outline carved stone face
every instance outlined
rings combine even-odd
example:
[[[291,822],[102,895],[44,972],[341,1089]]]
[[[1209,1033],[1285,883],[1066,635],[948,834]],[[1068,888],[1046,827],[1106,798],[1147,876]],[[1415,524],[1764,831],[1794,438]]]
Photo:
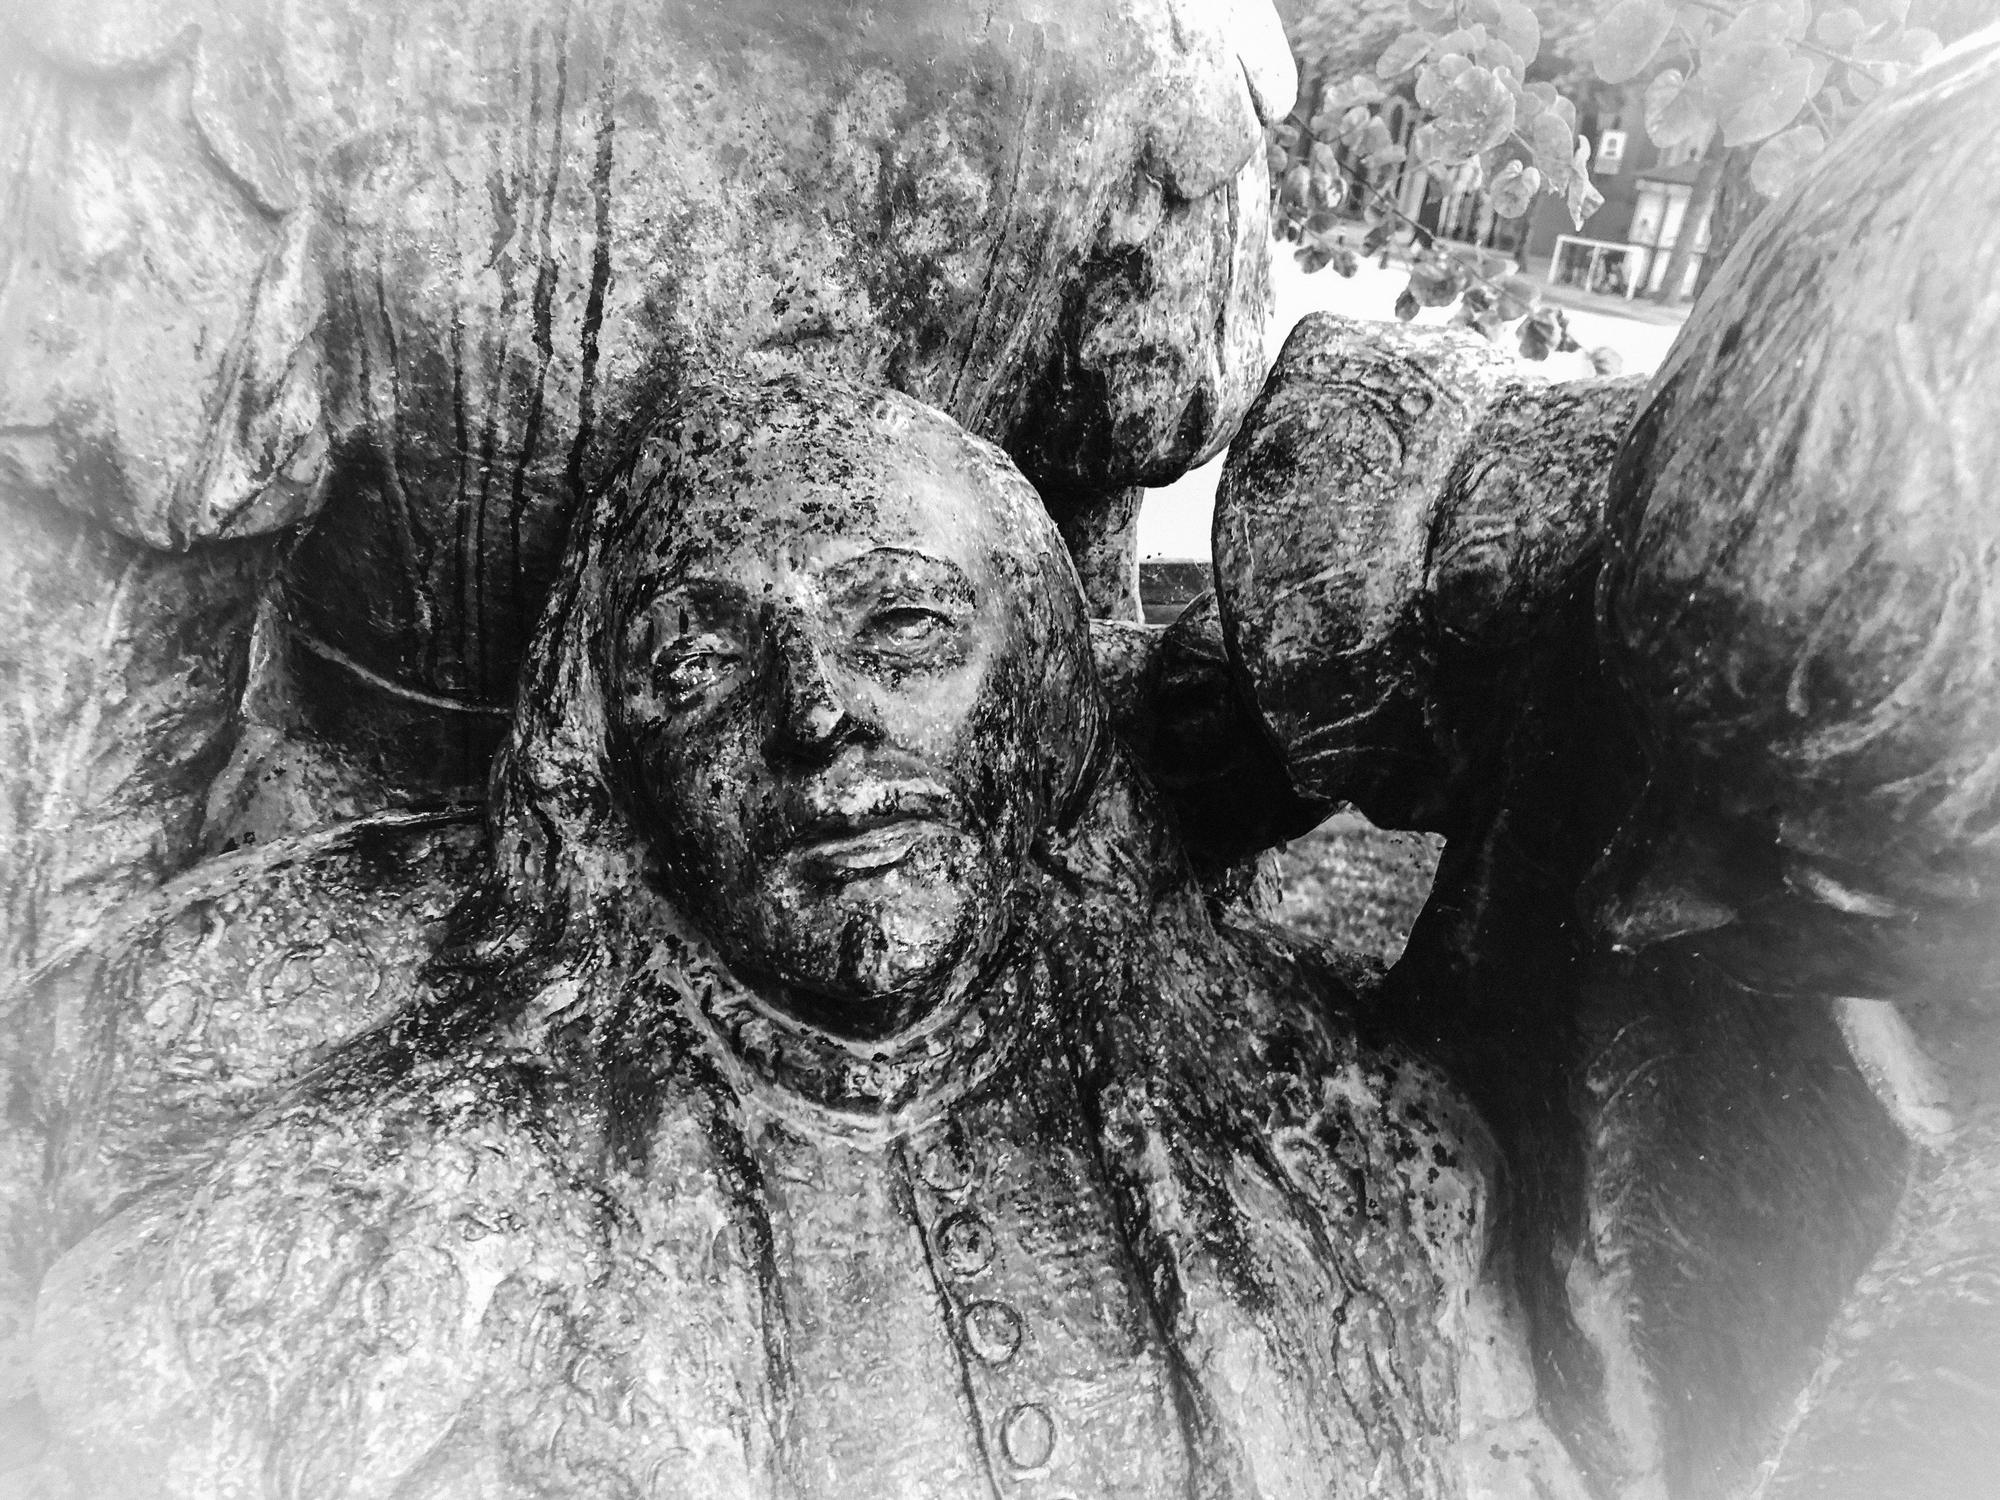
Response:
[[[881,1038],[912,1025],[968,978],[1006,931],[1012,891],[1061,771],[1077,754],[1046,701],[1095,689],[1073,675],[1085,657],[1072,597],[1052,608],[1047,567],[1058,542],[1032,491],[992,452],[915,403],[886,398],[836,411],[790,408],[764,430],[732,431],[726,458],[683,439],[672,452],[638,565],[617,588],[609,675],[621,776],[678,904],[778,1006],[850,1038]]]

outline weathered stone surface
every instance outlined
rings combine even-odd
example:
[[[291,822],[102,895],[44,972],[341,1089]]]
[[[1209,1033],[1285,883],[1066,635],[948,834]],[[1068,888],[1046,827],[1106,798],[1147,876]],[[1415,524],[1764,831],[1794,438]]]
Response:
[[[844,372],[914,391],[1017,453],[1081,536],[1095,600],[1118,609],[1133,484],[1164,481],[1223,441],[1255,388],[1267,294],[1260,120],[1290,108],[1290,56],[1264,2],[974,6],[924,0],[875,7],[357,0],[309,8],[271,0],[96,0],[0,9],[0,503],[30,532],[11,561],[34,575],[9,647],[19,703],[6,706],[11,816],[7,947],[24,956],[86,928],[110,901],[185,864],[204,826],[199,787],[113,766],[239,752],[204,832],[212,845],[268,837],[394,799],[476,795],[505,725],[519,660],[575,505],[687,372],[728,357]],[[239,740],[226,701],[250,666],[258,542],[318,517],[287,559],[282,606],[266,613],[250,734]],[[55,680],[81,644],[120,667],[131,710],[110,718]],[[99,881],[49,877],[46,850]],[[203,558],[137,562],[144,547]]]
[[[0,1088],[11,1102],[0,1135],[0,1479],[13,1483],[38,1441],[28,1315],[46,1268],[118,1206],[177,1180],[310,1068],[367,1027],[406,1008],[444,930],[443,919],[484,865],[484,838],[474,823],[419,814],[388,814],[214,859],[120,906],[86,941],[57,949],[0,1007]]]
[[[1153,796],[1105,731],[1081,601],[1051,521],[1003,456],[907,399],[796,380],[686,389],[579,529],[527,682],[491,817],[495,867],[412,1000],[366,1031],[368,1004],[324,1025],[351,1033],[324,1052],[254,1005],[232,1007],[314,1066],[247,1120],[225,1111],[189,1171],[92,1226],[47,1274],[35,1318],[35,1375],[53,1444],[39,1472],[82,1493],[217,1494],[241,1476],[310,1494],[991,1495],[1025,1485],[1089,1494],[1582,1495],[1560,1446],[1535,1417],[1517,1321],[1485,1272],[1487,1140],[1433,1070],[1363,1035],[1367,998],[1270,931],[1218,924]],[[386,881],[376,942],[405,951],[449,862]],[[282,893],[222,879],[246,914]]]
[[[504,703],[574,501],[691,363],[747,353],[888,380],[1011,447],[1043,487],[1073,499],[1171,477],[1224,439],[1257,382],[1266,285],[1260,117],[1290,107],[1289,57],[1264,6],[968,6],[925,0],[855,11],[754,7],[348,3],[322,10],[155,2],[17,14],[9,78],[15,222],[7,281],[9,469],[135,535],[164,543],[281,524],[332,486],[339,503],[293,563],[291,591],[298,626],[366,668],[422,691]],[[261,463],[209,450],[255,438]]]
[[[1550,629],[1561,602],[1596,563],[1609,460],[1640,395],[1632,380],[1553,385],[1522,378],[1502,353],[1476,335],[1397,328],[1316,316],[1295,329],[1230,455],[1218,495],[1214,535],[1218,601],[1224,633],[1248,695],[1278,743],[1297,790],[1328,805],[1349,800],[1382,825],[1451,832],[1465,823],[1453,800],[1471,793],[1491,749],[1526,705],[1492,691]]]
[[[1635,1319],[1644,1337],[1679,1344],[1659,1403],[1691,1493],[1722,1492],[1725,1476],[1706,1462],[1734,1450],[1741,1473],[1773,1429],[1796,1424],[1767,1492],[1828,1497],[1976,1492],[2000,1461],[2000,1412],[1991,1378],[1993,1268],[2000,1251],[1992,1109],[1991,995],[2000,964],[1994,857],[2000,722],[1994,706],[2000,543],[1990,494],[2000,469],[2000,409],[1989,374],[2000,357],[2000,260],[1988,229],[2000,201],[1992,159],[1994,109],[2000,102],[2000,38],[1988,33],[1873,107],[1748,235],[1684,331],[1623,448],[1611,488],[1611,542],[1597,600],[1604,661],[1644,735],[1646,794],[1625,810],[1618,844],[1592,884],[1596,920],[1707,983],[1739,983],[1741,1004],[1833,1010],[1888,1112],[1921,1149],[1892,1237],[1849,1299],[1808,1404],[1796,1412],[1754,1371],[1776,1349],[1818,1342],[1810,1325],[1752,1351],[1727,1336],[1688,1339],[1676,1331],[1744,1317],[1729,1289],[1763,1245],[1689,1257],[1682,1292]],[[1837,1257],[1879,1239],[1831,1202],[1813,1217]],[[1673,1396],[1677,1386],[1723,1367],[1743,1396],[1724,1410]],[[1881,1151],[1844,1174],[1849,1213],[1880,1192]],[[1773,1133],[1765,1167],[1799,1181],[1787,1134]],[[1927,1052],[1943,1062],[1934,1097],[1911,1099]]]
[[[2000,91],[2000,43],[1987,36],[1873,110],[1749,234],[1675,347],[1621,456],[1601,610],[1607,654],[1651,724],[1661,775],[1689,784],[1718,817],[1744,824],[1790,866],[1787,881],[1852,909],[1993,906],[2000,835],[2000,515],[1991,498],[2000,465],[2000,398],[1990,374],[2000,353],[2000,250],[1989,230],[2000,210],[2000,175],[1992,169],[1992,122]]]
[[[45,499],[0,499],[0,656],[0,756],[7,793],[0,797],[0,994],[7,994],[25,970],[119,902],[149,889],[189,861],[199,850],[208,790],[234,744],[256,592],[272,578],[276,557],[265,540],[221,541],[188,555],[163,552],[124,537]]]
[[[1470,438],[1516,400],[1483,350],[1419,333],[1351,333],[1323,325],[1294,342],[1240,435],[1218,508],[1217,579],[1231,667],[1303,789],[1353,799],[1380,821],[1450,833],[1435,888],[1383,1001],[1481,1106],[1507,1164],[1495,1219],[1531,1334],[1543,1413],[1605,1494],[1735,1495],[1766,1473],[1774,1494],[1962,1493],[1995,1463],[1988,1316],[1996,1244],[1986,996],[2000,967],[1991,884],[1995,539],[1987,493],[2000,466],[1990,368],[2000,353],[1989,165],[2000,42],[1989,38],[1948,60],[1860,122],[1740,249],[1621,438],[1622,412],[1596,427],[1553,388],[1548,416]],[[1463,454],[1502,458],[1494,505],[1454,513]],[[1920,1108],[1906,1096],[1925,1049],[1959,1058]],[[1853,1020],[1868,1007],[1904,1040],[1883,1053]],[[1917,1187],[1897,1213],[1915,1135]]]

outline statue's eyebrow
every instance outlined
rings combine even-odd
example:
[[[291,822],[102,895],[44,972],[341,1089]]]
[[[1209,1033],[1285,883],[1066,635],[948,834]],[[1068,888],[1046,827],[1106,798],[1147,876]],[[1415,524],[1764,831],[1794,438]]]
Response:
[[[836,598],[879,593],[893,589],[915,589],[968,610],[977,606],[977,591],[968,575],[950,560],[910,548],[882,546],[829,566],[821,577],[827,593]]]
[[[656,640],[663,644],[682,634],[705,627],[732,623],[752,611],[748,597],[740,585],[721,579],[694,577],[672,581],[655,591],[643,613],[652,622]]]

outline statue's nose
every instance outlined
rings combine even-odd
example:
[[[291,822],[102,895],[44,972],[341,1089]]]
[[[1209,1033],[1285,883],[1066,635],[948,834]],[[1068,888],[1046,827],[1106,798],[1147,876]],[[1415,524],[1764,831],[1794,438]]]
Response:
[[[853,737],[858,726],[834,672],[830,670],[822,648],[808,630],[794,623],[779,627],[775,649],[778,702],[774,737],[777,748],[795,754],[821,753]]]

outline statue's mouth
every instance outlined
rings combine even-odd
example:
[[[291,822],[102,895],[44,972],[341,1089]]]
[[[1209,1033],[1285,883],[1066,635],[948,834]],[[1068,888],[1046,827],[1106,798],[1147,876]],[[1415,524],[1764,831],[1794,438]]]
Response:
[[[891,779],[858,778],[805,785],[779,803],[782,848],[805,878],[827,882],[843,882],[900,866],[925,842],[956,831],[958,805],[947,789],[929,777],[908,776]]]
[[[795,856],[803,873],[822,880],[839,881],[892,868],[906,861],[921,843],[949,830],[949,826],[931,817],[892,817],[851,832],[801,840]]]
[[[928,777],[907,776],[894,779],[857,778],[807,783],[780,799],[775,809],[774,844],[806,877],[838,882],[898,866],[925,841],[953,831],[958,825],[958,804],[945,787]]]

